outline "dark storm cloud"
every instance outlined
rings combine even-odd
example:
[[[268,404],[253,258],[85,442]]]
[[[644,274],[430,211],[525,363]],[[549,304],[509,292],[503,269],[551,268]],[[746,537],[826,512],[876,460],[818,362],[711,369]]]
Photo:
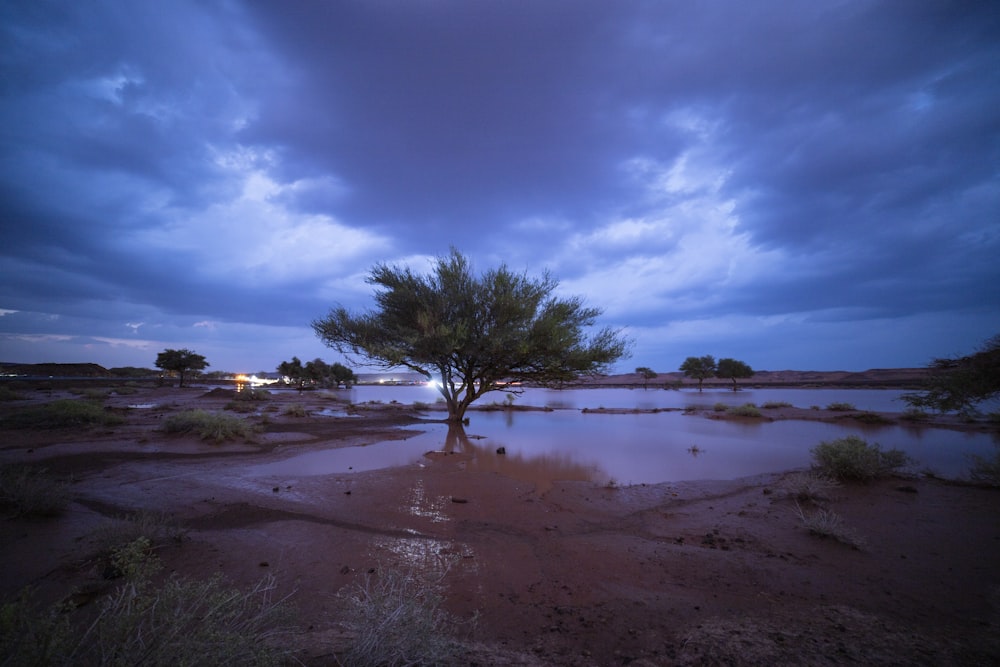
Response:
[[[826,356],[831,365],[912,363],[972,346],[1000,326],[1000,231],[1000,12],[994,3],[796,2],[474,2],[24,2],[0,5],[0,332],[21,336],[7,348],[22,356],[58,339],[60,353],[99,344],[145,356],[162,341],[218,347],[226,336],[234,353],[289,358],[310,334],[306,324],[333,303],[367,306],[363,274],[377,260],[418,264],[457,245],[482,267],[504,261],[533,272],[546,267],[638,337],[637,362],[666,369],[700,340],[761,352],[754,364],[808,364],[799,358],[782,361],[783,340],[852,338]],[[894,331],[906,342],[886,350]]]

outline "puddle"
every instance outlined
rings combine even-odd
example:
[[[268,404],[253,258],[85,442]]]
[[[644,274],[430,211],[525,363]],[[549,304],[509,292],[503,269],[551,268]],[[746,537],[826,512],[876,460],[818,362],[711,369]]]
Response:
[[[363,446],[346,447],[308,452],[294,456],[284,460],[252,467],[249,471],[251,475],[311,476],[361,472],[408,465],[420,461],[429,447],[423,440],[424,436],[419,435],[405,440],[391,440]]]
[[[346,417],[355,418],[362,416],[359,414],[349,414],[346,410],[329,408],[324,408],[314,412],[311,414],[318,416],[343,418]]]
[[[156,407],[156,404],[152,403],[143,403],[139,404],[129,404],[127,407],[130,409],[151,409]]]

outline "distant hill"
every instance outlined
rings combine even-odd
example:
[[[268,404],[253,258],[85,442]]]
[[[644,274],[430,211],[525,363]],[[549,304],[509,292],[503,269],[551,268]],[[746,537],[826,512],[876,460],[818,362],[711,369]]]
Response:
[[[34,377],[98,378],[111,377],[111,373],[105,368],[99,365],[90,363],[59,363],[17,364],[0,362],[0,375],[9,376]]]

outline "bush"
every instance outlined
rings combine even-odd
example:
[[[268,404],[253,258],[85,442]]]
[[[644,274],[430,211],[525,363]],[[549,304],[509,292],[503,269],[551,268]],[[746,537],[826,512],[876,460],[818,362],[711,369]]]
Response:
[[[234,401],[247,402],[265,401],[270,400],[271,394],[268,390],[261,388],[246,387],[241,391],[237,391],[234,396]]]
[[[867,482],[890,473],[908,463],[909,459],[905,453],[896,449],[882,451],[878,444],[869,445],[866,441],[856,436],[852,435],[829,442],[822,442],[811,450],[817,468],[824,474],[841,481],[856,481]]]
[[[747,403],[740,406],[732,406],[727,409],[727,414],[734,416],[758,418],[762,416],[762,414],[758,408],[752,403]]]
[[[765,409],[771,409],[790,408],[794,406],[791,403],[783,401],[769,401],[764,403],[762,407]]]
[[[799,501],[817,502],[828,499],[828,491],[840,486],[839,482],[825,475],[805,472],[798,472],[787,475],[783,480],[780,485],[788,495]]]
[[[102,554],[111,554],[125,545],[142,538],[149,540],[155,548],[167,542],[181,542],[184,538],[186,531],[162,512],[141,510],[132,514],[118,516],[97,528],[92,534],[98,549]]]
[[[2,424],[11,428],[30,428],[51,429],[95,425],[110,426],[120,424],[125,420],[122,416],[105,410],[102,406],[86,400],[64,399],[26,409],[11,415],[4,419]]]
[[[929,413],[917,408],[908,408],[901,414],[900,418],[905,421],[918,422],[926,421],[929,417]]]
[[[878,413],[866,411],[853,416],[853,419],[866,424],[873,425],[882,425],[893,424],[892,420],[885,417]]]
[[[286,407],[283,413],[286,416],[303,418],[308,416],[308,410],[303,405],[295,403],[297,404],[292,404]]]
[[[218,443],[229,439],[240,438],[248,439],[252,434],[252,430],[249,424],[239,417],[220,413],[214,413],[201,410],[188,410],[168,417],[164,422],[163,431],[167,433],[184,433],[195,432],[202,439],[210,439]]]
[[[853,411],[856,409],[854,405],[850,403],[844,402],[834,402],[827,405],[826,409],[830,411]]]
[[[729,407],[726,403],[722,402],[716,402],[713,406],[713,411],[718,412],[725,412]]]
[[[430,581],[411,571],[406,572],[379,567],[374,575],[369,574],[346,599],[353,619],[352,625],[357,637],[348,653],[346,664],[364,666],[431,665],[451,663],[459,648],[458,643],[447,634],[446,630],[455,626],[455,620],[442,609],[442,587],[439,581]]]
[[[430,409],[430,405],[423,401],[415,401],[411,404],[414,410],[422,411],[426,411]]]
[[[22,516],[47,517],[56,516],[62,513],[70,501],[70,494],[68,485],[47,475],[45,470],[18,465],[0,467],[0,505],[13,508],[16,514]]]
[[[844,525],[840,516],[831,511],[821,509],[810,515],[806,514],[800,506],[796,505],[797,513],[805,528],[812,534],[824,538],[828,537],[858,549],[865,547],[865,541],[852,530]]]
[[[285,663],[291,652],[279,648],[275,639],[285,632],[289,615],[286,600],[273,601],[274,579],[265,579],[249,590],[228,589],[220,577],[199,581],[172,577],[161,586],[153,586],[148,576],[160,568],[157,558],[149,550],[148,540],[139,539],[116,552],[117,563],[129,578],[104,601],[95,620],[72,617],[70,608],[58,607],[40,612],[34,609],[29,590],[0,609],[0,652],[5,664],[22,665],[277,665]]]

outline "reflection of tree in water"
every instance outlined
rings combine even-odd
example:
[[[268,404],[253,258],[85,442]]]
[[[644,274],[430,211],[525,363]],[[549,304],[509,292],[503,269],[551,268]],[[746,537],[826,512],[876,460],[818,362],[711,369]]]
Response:
[[[551,455],[527,456],[523,454],[497,454],[497,445],[475,440],[468,436],[462,425],[449,425],[443,450],[470,455],[471,459],[467,465],[467,469],[482,472],[491,472],[500,474],[506,477],[535,484],[537,492],[544,493],[550,489],[554,481],[588,481],[603,482],[609,479],[607,473],[597,464],[584,464],[574,460],[570,455]]]

